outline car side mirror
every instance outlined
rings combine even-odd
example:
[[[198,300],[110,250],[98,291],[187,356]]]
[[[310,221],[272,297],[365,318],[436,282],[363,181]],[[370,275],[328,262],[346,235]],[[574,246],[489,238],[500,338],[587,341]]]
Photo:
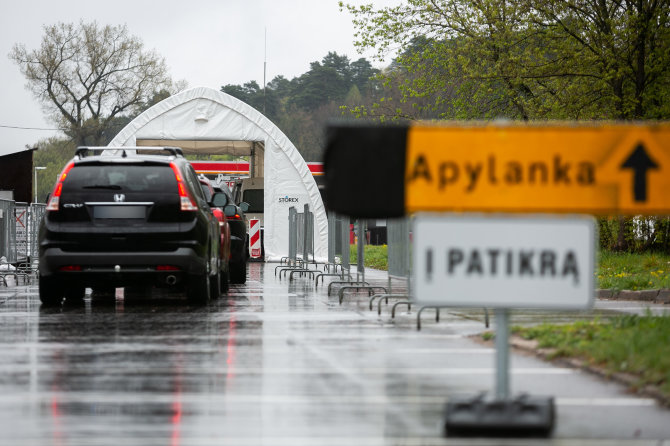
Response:
[[[222,192],[216,192],[213,196],[211,202],[211,206],[216,207],[221,207],[219,208],[225,207],[228,203],[228,198],[226,194]]]
[[[223,211],[226,217],[231,217],[235,216],[237,212],[237,208],[236,206],[232,204],[227,204],[223,209]]]
[[[246,213],[247,212],[249,208],[249,204],[247,202],[243,202],[239,204],[240,209],[244,212]]]

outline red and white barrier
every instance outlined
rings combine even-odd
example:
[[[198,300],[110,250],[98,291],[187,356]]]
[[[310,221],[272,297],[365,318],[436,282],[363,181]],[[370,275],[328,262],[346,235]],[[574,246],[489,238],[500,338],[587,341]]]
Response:
[[[260,219],[249,219],[249,252],[251,258],[261,258],[261,242]]]

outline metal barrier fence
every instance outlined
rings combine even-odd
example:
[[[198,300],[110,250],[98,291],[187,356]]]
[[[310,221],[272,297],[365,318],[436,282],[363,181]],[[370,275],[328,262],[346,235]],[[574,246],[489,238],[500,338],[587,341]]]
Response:
[[[281,264],[275,268],[275,276],[278,270],[280,279],[281,279],[282,272],[285,276],[288,270],[299,271],[313,275],[316,271],[309,271],[304,269],[310,260],[310,255],[314,263],[314,214],[309,211],[309,205],[305,204],[303,213],[298,213],[294,207],[289,207],[289,253],[288,257],[282,259]],[[283,264],[286,259],[286,265]]]
[[[297,241],[297,245],[296,249],[297,253],[301,255],[303,262],[308,262],[311,254],[311,259],[314,260],[314,214],[309,209],[309,204],[304,204],[304,213],[296,213]]]
[[[16,238],[16,227],[14,223],[14,209],[15,205],[14,201],[0,199],[0,257],[4,257],[6,261],[12,263],[16,262],[15,242]]]
[[[295,265],[297,262],[297,239],[298,235],[297,218],[297,212],[295,207],[289,207],[289,246],[288,265]]]
[[[357,261],[356,270],[357,280],[365,284],[365,276],[364,253],[364,247],[366,239],[367,225],[367,221],[363,219],[359,219],[356,221],[357,241]]]
[[[328,220],[328,262],[324,266],[324,273],[318,274],[315,279],[315,285],[318,286],[319,278],[323,278],[329,276],[336,276],[342,279],[350,278],[350,264],[349,225],[349,218],[330,211],[327,216]]]
[[[399,218],[397,219],[388,219],[387,224],[388,270],[388,284],[389,292],[391,292],[392,279],[406,280],[407,293],[410,288],[410,275],[411,255],[410,232],[410,223],[408,218]]]
[[[37,239],[40,222],[45,211],[46,204],[31,204],[16,202],[9,200],[0,199],[0,257],[4,257],[8,263],[14,263],[25,262],[31,259],[36,259],[38,254],[38,248]]]
[[[337,248],[337,239],[340,234],[338,230],[338,224],[337,215],[331,211],[327,211],[328,231],[328,255],[327,259],[330,266],[336,264]]]
[[[339,229],[338,233],[340,234],[339,247],[339,251],[341,262],[342,268],[348,275],[350,270],[350,246],[349,241],[350,225],[350,221],[349,217],[339,215],[335,215],[336,223],[339,223]]]
[[[387,247],[388,287],[371,284],[365,281],[364,250],[366,227],[365,220],[356,220],[356,229],[358,236],[357,251],[356,280],[351,277],[349,233],[350,229],[349,218],[332,212],[328,212],[328,262],[324,268],[333,267],[341,267],[341,272],[315,274],[317,271],[306,269],[306,262],[299,259],[297,253],[304,245],[298,246],[306,235],[313,237],[313,227],[305,223],[304,216],[310,214],[306,205],[305,213],[299,215],[294,208],[289,208],[289,266],[278,266],[275,270],[275,276],[279,268],[279,277],[290,270],[290,279],[296,274],[315,276],[315,287],[319,285],[319,278],[336,275],[341,280],[333,280],[328,285],[328,297],[333,290],[333,286],[337,287],[338,299],[342,305],[346,292],[368,292],[370,311],[376,301],[378,313],[381,317],[383,303],[389,304],[389,299],[394,299],[391,311],[391,318],[395,319],[398,307],[403,306],[410,312],[415,302],[410,295],[412,248],[410,218],[387,219]],[[421,317],[423,312],[430,309],[435,310],[435,321],[440,322],[440,310],[448,307],[436,306],[420,306],[416,314],[417,329],[421,330]],[[405,284],[392,294],[392,280],[404,280]],[[483,309],[485,327],[489,328],[489,315],[487,310]],[[303,259],[309,258],[303,252]],[[336,262],[339,255],[340,263]]]
[[[46,211],[46,204],[38,203],[32,203],[29,210],[30,214],[30,235],[31,233],[30,242],[30,259],[34,262],[38,258],[39,254],[38,236],[40,223]]]

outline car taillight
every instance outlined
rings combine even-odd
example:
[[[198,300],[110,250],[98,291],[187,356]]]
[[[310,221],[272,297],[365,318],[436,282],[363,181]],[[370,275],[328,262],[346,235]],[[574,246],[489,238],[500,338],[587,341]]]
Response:
[[[67,164],[60,174],[57,182],[53,190],[46,208],[47,211],[59,211],[59,201],[62,191],[63,183],[67,176],[69,172],[74,166],[74,162],[69,162],[71,163]]]
[[[63,266],[58,269],[61,271],[69,272],[74,271],[82,271],[82,267],[79,265],[66,265],[68,266]]]
[[[189,192],[183,181],[181,174],[178,168],[174,163],[170,163],[170,166],[174,172],[177,183],[180,200],[180,209],[183,211],[197,211],[197,206],[193,198]]]
[[[180,269],[179,267],[171,265],[157,265],[156,267],[156,271],[179,271]]]

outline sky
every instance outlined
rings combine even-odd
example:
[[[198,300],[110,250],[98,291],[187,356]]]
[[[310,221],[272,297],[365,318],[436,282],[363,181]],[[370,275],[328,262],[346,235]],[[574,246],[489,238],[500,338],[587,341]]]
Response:
[[[154,49],[165,58],[173,80],[186,80],[189,87],[205,86],[217,89],[226,84],[242,84],[254,79],[262,86],[264,58],[267,62],[267,82],[279,74],[289,79],[308,71],[310,62],[321,60],[330,50],[346,55],[353,61],[364,56],[380,69],[382,64],[371,60],[372,52],[358,54],[353,43],[354,30],[349,12],[340,12],[337,0],[193,0],[189,1],[161,0],[117,0],[110,2],[70,0],[62,1],[45,0],[3,1],[0,10],[0,155],[24,150],[25,146],[34,147],[40,139],[63,134],[57,131],[17,129],[6,127],[54,128],[43,113],[40,104],[25,87],[26,82],[18,67],[7,55],[15,43],[23,43],[30,50],[39,48],[43,32],[43,25],[61,22],[97,21],[101,25],[127,25],[130,33],[140,38],[147,49]],[[349,0],[351,4],[371,3],[379,7],[398,3],[392,0]]]

